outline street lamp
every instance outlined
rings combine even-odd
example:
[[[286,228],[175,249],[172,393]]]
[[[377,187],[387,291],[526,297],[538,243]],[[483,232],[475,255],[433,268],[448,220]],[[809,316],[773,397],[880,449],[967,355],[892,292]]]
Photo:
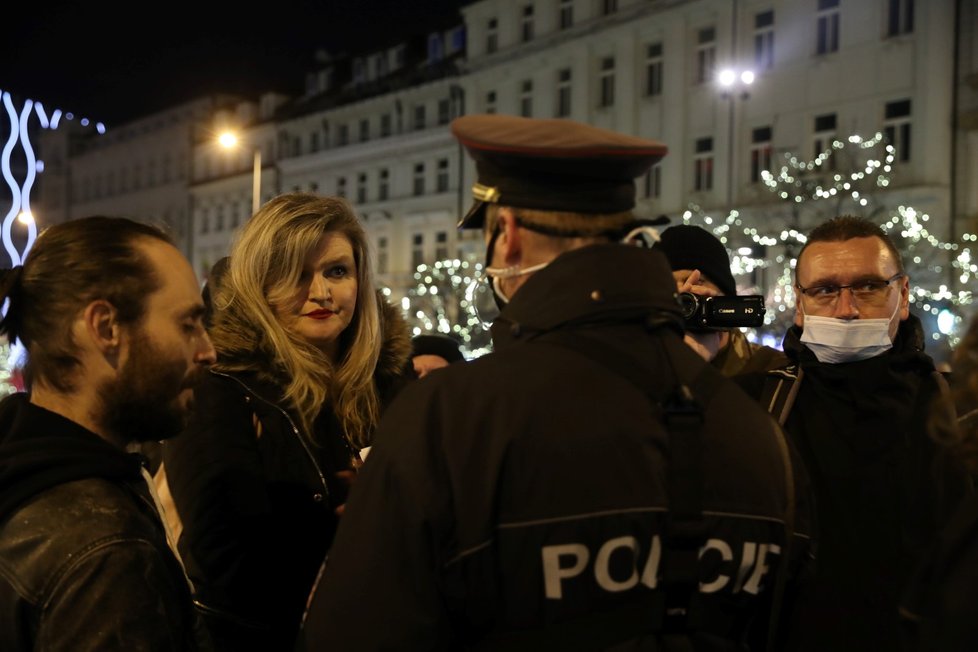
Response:
[[[258,211],[261,203],[261,174],[262,164],[261,151],[260,147],[254,146],[253,163],[252,198],[252,216]],[[239,143],[239,138],[234,132],[228,131],[223,131],[218,138],[218,143],[226,149],[236,149]]]
[[[729,102],[728,111],[728,160],[727,171],[728,175],[727,192],[727,207],[728,215],[733,209],[733,199],[735,151],[735,105],[738,94],[740,99],[745,100],[749,98],[749,89],[755,80],[755,74],[751,69],[737,70],[729,68],[720,71],[716,79],[721,90],[721,97]]]

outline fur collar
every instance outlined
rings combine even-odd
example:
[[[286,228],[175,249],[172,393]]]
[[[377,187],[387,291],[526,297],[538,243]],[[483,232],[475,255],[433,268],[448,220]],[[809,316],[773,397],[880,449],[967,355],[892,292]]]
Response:
[[[375,373],[375,377],[380,381],[392,380],[403,375],[410,364],[411,344],[410,330],[400,310],[386,299],[381,292],[377,292],[380,325],[383,336],[383,342]]]
[[[222,344],[218,362],[214,369],[225,372],[251,372],[261,381],[279,385],[281,380],[263,352],[269,348],[262,332],[257,330],[252,323],[226,313],[216,326],[217,334]],[[379,290],[376,294],[379,311],[379,321],[383,342],[374,375],[375,380],[381,387],[389,385],[405,374],[410,367],[411,341],[410,330],[399,309],[392,305]]]

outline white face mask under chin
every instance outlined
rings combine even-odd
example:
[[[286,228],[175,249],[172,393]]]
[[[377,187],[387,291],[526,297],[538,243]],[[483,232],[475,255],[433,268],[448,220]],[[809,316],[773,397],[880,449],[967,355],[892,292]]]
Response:
[[[508,304],[510,300],[502,291],[500,281],[501,279],[517,277],[532,273],[540,270],[549,265],[549,261],[521,269],[517,266],[502,268],[497,268],[487,267],[483,272],[492,278],[492,287],[497,298],[502,304]]]
[[[800,339],[815,355],[820,362],[831,364],[864,360],[881,354],[892,348],[893,343],[889,333],[890,324],[900,309],[901,301],[898,299],[895,309],[889,318],[848,320],[807,315],[804,316],[803,331]]]

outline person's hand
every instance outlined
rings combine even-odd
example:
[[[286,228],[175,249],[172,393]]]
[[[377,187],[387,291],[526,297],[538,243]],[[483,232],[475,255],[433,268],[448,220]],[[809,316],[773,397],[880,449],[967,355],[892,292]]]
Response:
[[[419,379],[424,377],[434,370],[440,368],[447,367],[450,363],[444,358],[435,354],[421,354],[413,357],[412,361],[415,372]]]
[[[721,294],[715,288],[701,282],[702,275],[700,271],[694,269],[688,273],[678,272],[674,272],[674,277],[677,282],[677,293],[689,292],[698,296],[718,296]]]
[[[335,473],[336,477],[349,489],[355,480],[358,472],[356,468],[352,468]],[[342,516],[345,509],[345,503],[336,507],[334,511],[337,516]]]

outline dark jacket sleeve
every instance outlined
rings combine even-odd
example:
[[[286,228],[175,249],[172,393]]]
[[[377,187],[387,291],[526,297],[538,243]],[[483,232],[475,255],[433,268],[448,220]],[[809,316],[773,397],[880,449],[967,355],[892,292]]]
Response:
[[[252,417],[253,411],[242,390],[212,377],[197,391],[197,406],[191,422],[182,434],[165,444],[163,459],[171,492],[183,525],[178,546],[197,589],[197,597],[209,611],[209,620],[227,624],[246,637],[268,629],[272,603],[285,597],[269,594],[274,584],[275,560],[270,553],[274,548],[274,526],[270,501]]]

